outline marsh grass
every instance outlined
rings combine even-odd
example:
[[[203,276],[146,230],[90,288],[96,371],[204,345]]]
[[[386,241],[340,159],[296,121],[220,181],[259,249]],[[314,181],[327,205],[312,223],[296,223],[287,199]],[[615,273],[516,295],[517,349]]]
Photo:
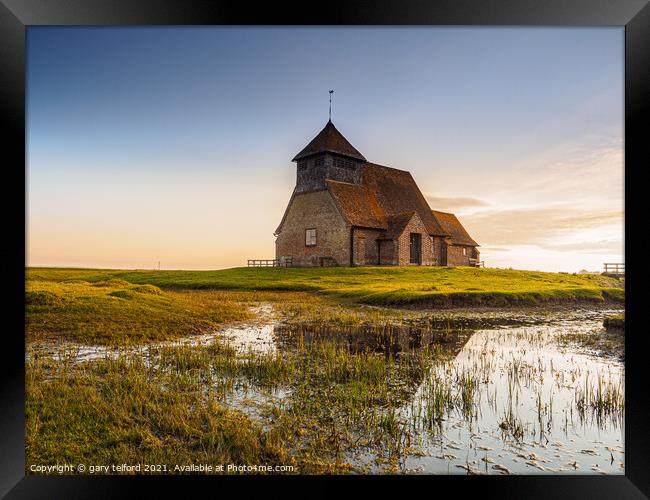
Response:
[[[150,284],[166,289],[272,291],[316,292],[351,302],[381,305],[405,305],[426,304],[438,306],[465,306],[469,305],[494,306],[535,304],[551,301],[583,301],[624,300],[624,282],[615,278],[598,275],[585,275],[482,268],[454,267],[370,267],[344,268],[236,268],[214,271],[132,271],[77,269],[27,268],[27,280],[49,281],[80,280],[99,282],[116,279],[135,284]]]
[[[354,336],[354,329],[344,331],[343,337],[313,337],[313,327],[292,326],[292,344],[269,352],[239,351],[218,340],[208,345],[170,345],[150,349],[140,356],[130,355],[76,364],[74,350],[63,350],[56,356],[30,355],[27,368],[27,463],[61,461],[74,457],[98,463],[230,461],[243,463],[295,464],[298,473],[330,473],[404,470],[407,458],[420,453],[421,446],[444,440],[443,421],[463,419],[470,431],[481,407],[481,398],[490,383],[486,373],[495,368],[486,346],[480,346],[468,364],[455,365],[452,353],[424,344],[420,349],[396,351],[390,348],[398,332],[390,325],[363,328],[363,334],[378,336],[364,348],[344,340]],[[504,442],[523,448],[531,424],[541,443],[552,424],[554,393],[536,392],[537,422],[525,423],[517,413],[521,388],[541,383],[540,371],[550,369],[538,360],[524,360],[517,350],[504,364],[506,384],[503,407],[496,409],[496,392],[486,397],[494,409]],[[603,418],[624,414],[624,392],[604,374],[575,388],[575,408],[582,418]]]
[[[219,294],[210,294],[193,291],[163,291],[154,285],[135,285],[119,280],[103,281],[92,283],[77,280],[70,282],[35,281],[30,279],[26,284],[26,332],[28,341],[61,337],[83,343],[109,345],[127,345],[175,338],[192,334],[202,333],[223,323],[247,319],[253,317],[245,306]]]
[[[228,408],[211,399],[203,397],[202,379],[190,370],[163,371],[137,357],[99,360],[90,364],[63,366],[37,357],[27,363],[26,398],[26,463],[145,463],[162,464],[197,463],[275,463],[292,464],[292,460],[273,435],[265,433],[242,413]],[[53,369],[59,372],[52,378]]]
[[[625,336],[621,334],[622,330],[614,328],[614,329],[605,327],[602,331],[583,333],[566,332],[557,336],[557,342],[560,347],[577,346],[595,353],[602,356],[607,356],[620,359],[625,359]]]
[[[367,282],[375,294],[380,274],[394,290],[408,291],[401,282],[411,276],[418,284],[418,276],[369,269],[341,270],[341,278],[315,269],[309,292],[290,289],[310,274],[303,270],[281,270],[278,276],[261,274],[271,280],[284,276],[289,281],[275,290],[258,275],[255,289],[246,272],[184,273],[49,270],[29,269],[26,294],[29,348],[30,341],[59,336],[82,343],[112,345],[143,344],[149,348],[89,362],[77,363],[74,347],[63,347],[54,354],[28,353],[26,391],[27,464],[72,462],[103,463],[237,463],[294,464],[298,473],[366,472],[368,456],[381,471],[401,471],[407,457],[417,453],[424,437],[443,440],[443,422],[453,417],[471,425],[480,415],[482,393],[495,412],[504,440],[522,442],[528,429],[516,412],[522,386],[538,384],[546,369],[539,359],[528,362],[518,353],[506,361],[506,406],[497,410],[497,391],[486,392],[497,363],[494,351],[488,351],[488,341],[469,364],[459,367],[452,362],[450,353],[419,338],[418,349],[403,348],[404,332],[436,330],[438,340],[449,346],[460,325],[454,318],[363,305],[360,292],[338,293],[326,287],[342,287],[349,291]],[[252,319],[251,307],[271,303],[274,317],[284,323],[283,339],[272,352],[238,351],[220,338],[207,345],[160,345],[151,343],[215,329],[227,322]],[[583,416],[601,418],[624,413],[624,392],[603,378],[575,389],[576,410]],[[421,292],[438,292],[458,285],[461,275],[482,270],[442,270],[427,277],[442,281]],[[541,438],[552,422],[553,393],[547,401],[537,394],[537,422]],[[550,276],[535,272],[530,278],[556,287],[558,279],[574,290],[577,286],[572,275]],[[595,277],[586,283],[597,288],[613,284]],[[544,341],[534,334],[525,340],[533,346]],[[225,277],[234,281],[220,289],[214,284]],[[325,335],[332,328],[338,335]]]
[[[594,417],[597,421],[601,421],[606,418],[622,419],[625,411],[625,401],[623,383],[622,381],[612,382],[609,377],[606,378],[604,374],[598,373],[594,384],[589,379],[589,374],[585,377],[584,386],[576,388],[576,407],[581,418],[583,419],[588,416]]]
[[[250,310],[261,303],[271,304],[286,322],[327,326],[342,326],[397,324],[405,320],[423,317],[419,312],[382,309],[353,304],[344,304],[334,299],[304,292],[247,291],[221,290],[200,290],[170,288],[162,289],[152,284],[133,284],[121,279],[104,279],[92,282],[78,279],[37,279],[33,277],[26,282],[25,300],[26,308],[26,333],[28,341],[62,338],[80,343],[117,346],[140,344],[173,339],[215,330],[226,323],[255,319],[255,313]]]
[[[352,452],[371,449],[386,468],[396,467],[408,452],[411,442],[406,421],[397,415],[396,408],[405,403],[424,377],[436,355],[428,350],[395,356],[373,351],[352,352],[348,346],[332,340],[312,344],[303,342],[296,349],[268,354],[252,352],[238,353],[227,345],[216,343],[205,346],[166,346],[150,350],[146,355],[125,355],[82,363],[74,363],[74,352],[59,352],[57,356],[30,355],[27,368],[27,463],[70,460],[106,463],[209,461],[231,463],[296,463],[300,472],[343,472],[356,469],[349,461]],[[268,421],[256,423],[245,410],[246,401],[238,401],[244,412],[232,409],[238,386],[252,389],[252,400],[260,404],[259,391],[285,389],[292,395],[281,404],[268,405],[263,413]]]

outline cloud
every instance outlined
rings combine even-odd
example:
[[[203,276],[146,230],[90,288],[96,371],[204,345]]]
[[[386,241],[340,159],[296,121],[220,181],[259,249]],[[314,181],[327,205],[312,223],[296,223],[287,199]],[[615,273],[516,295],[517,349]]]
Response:
[[[623,200],[624,189],[623,180],[624,174],[622,145],[615,145],[591,150],[577,150],[568,152],[563,156],[541,164],[531,171],[527,170],[525,176],[516,171],[504,193],[508,192],[512,195],[511,199],[536,197],[540,199],[553,200],[604,200]]]
[[[512,250],[509,248],[493,246],[482,246],[481,249],[482,253],[487,251],[492,252],[508,252]]]
[[[610,254],[603,252],[570,251],[546,249],[536,245],[514,245],[510,247],[510,251],[505,253],[493,252],[482,249],[481,258],[487,267],[493,267],[537,270],[548,271],[559,271],[576,272],[582,269],[595,270],[603,270],[603,262],[623,262],[623,255],[619,250]]]
[[[499,210],[492,210],[464,216],[461,221],[473,237],[482,245],[501,247],[511,245],[562,245],[562,238],[575,237],[580,231],[589,230],[596,230],[608,226],[623,225],[623,212],[619,210],[581,210],[568,206],[557,206],[553,206]]]
[[[457,210],[465,208],[485,207],[490,205],[485,201],[477,198],[467,197],[439,197],[428,195],[424,195],[432,209],[443,211],[448,210]]]
[[[539,246],[542,248],[552,250],[574,252],[597,253],[609,254],[621,252],[622,240],[602,240],[600,241],[594,241],[571,243],[544,244]]]

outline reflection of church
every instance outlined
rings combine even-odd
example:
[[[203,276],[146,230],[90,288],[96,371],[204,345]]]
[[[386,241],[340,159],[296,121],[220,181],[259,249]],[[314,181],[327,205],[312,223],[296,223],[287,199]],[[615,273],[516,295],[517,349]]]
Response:
[[[301,344],[307,346],[321,342],[335,342],[339,345],[348,347],[350,353],[357,354],[368,352],[383,353],[387,358],[392,357],[400,362],[400,358],[408,363],[408,356],[420,354],[426,346],[432,351],[439,349],[445,354],[453,358],[457,356],[472,336],[473,330],[457,330],[426,328],[411,326],[392,326],[381,329],[367,326],[337,327],[316,326],[310,327],[302,325],[298,326],[285,325],[275,327],[274,335],[278,344],[290,349]],[[409,379],[401,381],[399,385],[400,398],[412,399],[428,372],[415,370],[410,373]]]
[[[335,327],[320,326],[306,327],[300,324],[299,331],[295,331],[293,326],[276,326],[275,331],[278,343],[290,348],[298,342],[298,335],[303,343],[307,345],[318,342],[333,341],[340,345],[347,345],[351,353],[372,352],[380,352],[393,355],[405,352],[417,352],[428,346],[430,348],[439,347],[444,353],[456,356],[467,342],[474,332],[470,330],[455,330],[426,328],[411,326],[392,326],[379,329],[375,327],[362,326],[356,327]]]

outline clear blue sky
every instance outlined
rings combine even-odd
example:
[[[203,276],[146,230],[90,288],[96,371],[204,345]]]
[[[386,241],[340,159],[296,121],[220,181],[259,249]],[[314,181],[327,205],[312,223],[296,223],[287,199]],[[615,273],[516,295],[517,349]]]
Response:
[[[109,267],[152,267],[161,259],[163,267],[214,268],[242,264],[246,258],[272,258],[274,233],[294,185],[295,167],[289,160],[319,131],[327,120],[328,89],[334,89],[333,122],[370,161],[411,171],[434,208],[455,211],[482,246],[487,265],[570,270],[599,267],[604,260],[622,260],[623,29],[617,28],[45,28],[28,28],[28,264],[33,265],[81,265]]]

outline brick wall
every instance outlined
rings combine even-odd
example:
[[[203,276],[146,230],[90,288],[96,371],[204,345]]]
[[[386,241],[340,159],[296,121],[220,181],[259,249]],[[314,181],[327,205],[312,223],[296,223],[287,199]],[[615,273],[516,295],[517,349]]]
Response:
[[[395,248],[395,242],[391,240],[381,240],[380,256],[381,260],[380,265],[397,265],[396,255]]]
[[[355,228],[354,231],[354,265],[378,265],[378,245],[377,240],[383,232],[378,230]],[[385,251],[382,247],[382,253]]]
[[[433,265],[432,242],[426,228],[416,212],[395,242],[395,252],[397,265],[410,265],[410,233],[421,233],[421,265]]]
[[[296,194],[290,204],[281,231],[276,240],[276,259],[288,256],[293,257],[293,265],[301,267],[310,266],[321,266],[321,257],[335,259],[339,265],[349,265],[350,234],[348,227],[338,211],[328,190]],[[316,228],[316,246],[306,246],[305,231],[311,228]]]
[[[452,266],[466,266],[470,265],[469,258],[478,258],[474,256],[478,254],[478,252],[474,253],[474,247],[468,246],[450,245],[447,250],[448,257],[448,261],[447,265]],[[463,255],[463,248],[466,252],[466,255]]]
[[[293,258],[293,265],[300,267],[321,266],[321,258],[332,259],[339,265],[346,266],[350,265],[350,229],[340,214],[330,194],[327,190],[304,193],[296,193],[291,202],[284,222],[276,241],[276,259],[289,256]],[[449,245],[444,238],[438,237],[431,238],[418,215],[414,215],[398,238],[392,241],[381,241],[381,254],[379,256],[377,239],[383,234],[378,230],[354,228],[354,265],[377,265],[381,255],[381,265],[410,265],[410,233],[421,233],[421,265],[429,265],[468,266],[470,258],[479,258],[480,254],[476,248],[468,246]],[[312,228],[316,229],[317,244],[313,246],[306,246],[305,231]],[[466,255],[462,254],[466,247]]]
[[[432,243],[432,265],[443,266],[447,266],[447,245],[443,237],[434,236]]]

